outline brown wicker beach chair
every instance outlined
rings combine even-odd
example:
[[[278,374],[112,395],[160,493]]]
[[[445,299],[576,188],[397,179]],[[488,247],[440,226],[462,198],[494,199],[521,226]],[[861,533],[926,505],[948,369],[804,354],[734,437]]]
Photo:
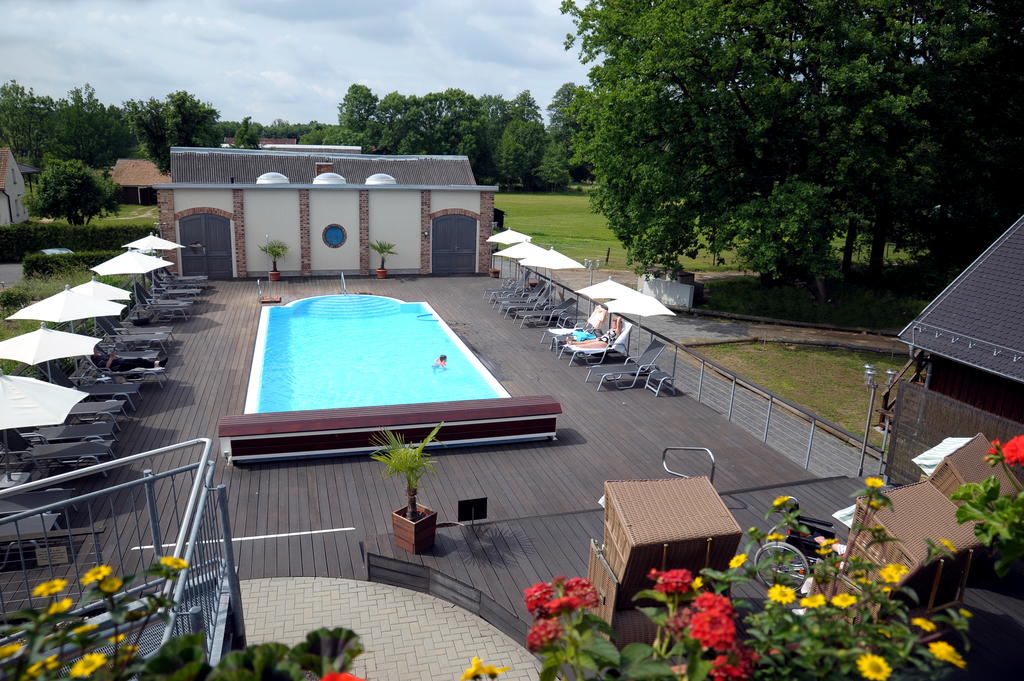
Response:
[[[981,482],[993,475],[1000,482],[1000,489],[1003,496],[1014,493],[1014,485],[1002,466],[989,466],[984,459],[992,444],[982,433],[978,433],[975,437],[945,458],[934,470],[927,480],[943,493],[946,497],[950,497],[961,484],[972,482]]]
[[[604,546],[591,542],[589,575],[602,600],[594,612],[616,628],[616,642],[621,645],[636,641],[653,640],[654,628],[645,622],[646,618],[635,611],[633,598],[638,591],[654,586],[648,577],[651,568],[660,570],[682,568],[696,572],[706,567],[725,569],[736,552],[742,531],[707,477],[682,479],[611,481],[605,483],[605,507]]]

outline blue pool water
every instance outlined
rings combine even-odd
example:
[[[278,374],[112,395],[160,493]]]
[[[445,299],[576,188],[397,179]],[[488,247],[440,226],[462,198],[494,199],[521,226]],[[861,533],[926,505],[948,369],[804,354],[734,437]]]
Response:
[[[394,299],[373,296],[351,295],[310,298],[282,307],[265,309],[257,342],[245,413],[254,413],[508,397],[507,393],[426,303],[405,303]],[[447,370],[433,370],[433,361],[441,354],[448,355]]]

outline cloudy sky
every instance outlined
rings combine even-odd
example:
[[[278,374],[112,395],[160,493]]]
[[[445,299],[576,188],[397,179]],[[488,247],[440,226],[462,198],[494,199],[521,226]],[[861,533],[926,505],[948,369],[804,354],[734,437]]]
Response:
[[[337,104],[351,83],[367,84],[379,97],[394,90],[406,94],[422,94],[454,87],[476,94],[497,94],[510,97],[527,88],[544,109],[562,82],[586,83],[587,68],[579,63],[577,50],[565,51],[563,42],[573,23],[558,12],[559,0],[132,0],[0,0],[0,81],[15,80],[38,93],[61,98],[70,89],[90,82],[102,102],[113,104],[186,90],[219,109],[222,120],[238,120],[247,115],[264,124],[280,117],[293,122],[337,122]]]

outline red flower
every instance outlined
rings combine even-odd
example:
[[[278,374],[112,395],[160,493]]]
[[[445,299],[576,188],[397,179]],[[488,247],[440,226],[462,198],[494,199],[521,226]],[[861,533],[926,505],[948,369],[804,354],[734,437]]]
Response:
[[[684,593],[690,590],[693,580],[692,573],[686,569],[675,569],[663,572],[652,569],[648,576],[656,581],[654,589],[662,593]]]
[[[599,603],[599,597],[597,592],[590,581],[586,579],[578,577],[568,578],[564,585],[565,595],[575,597],[582,601],[583,606],[589,608],[597,607]]]
[[[699,641],[704,648],[713,649],[724,652],[732,648],[735,642],[736,629],[733,619],[729,616],[713,610],[705,610],[693,613],[690,633],[691,637]]]
[[[550,585],[546,583],[537,583],[532,586],[524,590],[524,599],[527,610],[531,615],[538,616],[544,616],[543,605],[554,597],[554,591]]]
[[[583,601],[579,598],[575,596],[564,596],[547,601],[543,606],[543,609],[552,616],[556,616],[571,613],[583,607]]]
[[[673,638],[677,640],[682,640],[691,622],[692,612],[690,608],[683,607],[677,610],[672,616],[667,618],[664,627]]]
[[[1003,457],[1008,465],[1024,466],[1024,436],[1017,436],[1010,440],[1002,446]]]
[[[993,456],[998,454],[998,450],[1001,445],[1001,441],[998,439],[992,440],[992,447],[988,450],[987,455]]]
[[[539,619],[529,631],[527,637],[527,643],[529,650],[535,652],[547,647],[556,641],[561,639],[564,633],[562,628],[558,621],[554,619]]]
[[[710,678],[714,681],[728,681],[734,679],[745,680],[752,676],[754,665],[759,659],[759,655],[748,647],[739,644],[727,654],[718,655],[712,662],[713,667],[710,673]]]
[[[693,606],[698,609],[704,611],[716,612],[729,617],[733,616],[733,607],[729,598],[721,595],[709,592],[702,592],[693,602]]]

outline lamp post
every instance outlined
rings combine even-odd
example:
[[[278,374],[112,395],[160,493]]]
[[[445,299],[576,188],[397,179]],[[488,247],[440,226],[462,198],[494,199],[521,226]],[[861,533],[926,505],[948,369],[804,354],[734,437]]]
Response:
[[[881,447],[881,454],[877,473],[881,475],[884,467],[890,426],[890,420],[891,410],[887,409],[883,406],[882,413],[884,418],[883,433],[883,439]],[[885,370],[887,390],[891,388],[895,382],[898,372],[892,368]]]
[[[878,385],[875,380],[878,372],[873,364],[865,364],[863,367],[865,384],[869,392],[869,405],[865,424],[864,433],[860,455],[860,461],[857,475],[861,476],[863,473],[866,452],[874,408],[876,389]]]
[[[584,259],[584,268],[590,271],[590,283],[592,286],[594,279],[594,271],[600,268],[602,263],[601,259],[595,259],[588,258]]]

